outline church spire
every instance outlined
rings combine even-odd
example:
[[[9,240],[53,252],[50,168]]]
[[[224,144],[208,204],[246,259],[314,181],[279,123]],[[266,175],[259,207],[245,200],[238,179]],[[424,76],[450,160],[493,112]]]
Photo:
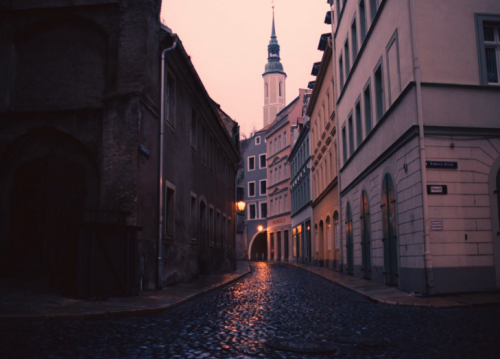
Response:
[[[268,62],[265,67],[265,72],[263,75],[270,73],[281,73],[286,75],[284,72],[283,66],[280,62],[280,47],[278,43],[276,33],[275,22],[274,5],[273,7],[272,30],[271,38],[268,47]]]
[[[276,38],[275,23],[274,9],[274,5],[273,8],[273,16],[272,27],[272,31],[271,38]]]

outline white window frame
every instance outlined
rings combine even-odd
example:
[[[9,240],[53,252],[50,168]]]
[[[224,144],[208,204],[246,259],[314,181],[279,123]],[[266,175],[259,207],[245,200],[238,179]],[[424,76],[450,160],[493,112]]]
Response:
[[[500,15],[482,14],[475,14],[476,24],[477,42],[479,61],[480,79],[481,85],[490,86],[500,86]],[[498,82],[488,82],[485,51],[486,47],[496,47],[497,69],[497,76]],[[495,39],[492,43],[491,41],[485,42],[483,28],[486,26],[493,27]]]
[[[374,86],[375,116],[375,123],[377,123],[384,117],[386,110],[385,97],[386,99],[386,86],[384,78],[385,74],[383,66],[383,58],[381,57],[373,71]],[[380,70],[380,89],[377,89],[377,77],[376,73]],[[377,97],[380,96],[380,98]]]
[[[255,139],[255,145],[260,145],[261,143],[261,138],[260,136],[256,136]]]
[[[267,153],[262,153],[264,154],[259,154],[259,169],[267,168]],[[266,157],[265,163],[264,161],[265,165],[264,167],[261,167],[261,157],[264,156]]]
[[[251,156],[247,157],[247,170],[248,172],[252,171],[255,171],[256,167],[255,156]],[[250,163],[250,159],[253,158],[254,162],[254,168],[252,169],[251,170],[249,165]]]
[[[254,181],[249,181],[247,187],[248,191],[248,195],[249,199],[251,197],[256,197],[257,190],[255,186],[256,184],[256,182]],[[254,184],[254,195],[251,195],[250,192],[250,184],[254,183],[252,184]]]
[[[267,195],[267,179],[262,179],[264,180],[259,180],[259,195],[262,196]],[[262,187],[261,183],[264,182],[266,182],[266,189],[265,193],[262,193]]]
[[[247,204],[249,205],[248,206],[247,219],[250,220],[258,220],[259,218],[259,214],[257,210],[258,209],[257,204],[257,202],[251,202]],[[251,218],[251,209],[250,211],[251,206],[255,206],[255,218]]]
[[[259,217],[260,219],[264,219],[268,217],[269,217],[269,208],[267,208],[267,212],[266,217],[263,217],[262,214],[262,204],[266,204],[267,207],[267,201],[265,200],[263,201],[258,202],[259,213]]]

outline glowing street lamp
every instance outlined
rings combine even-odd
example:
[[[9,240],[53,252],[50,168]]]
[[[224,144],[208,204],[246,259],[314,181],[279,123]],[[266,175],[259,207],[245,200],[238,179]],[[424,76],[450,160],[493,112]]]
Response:
[[[241,200],[242,201],[240,201],[236,203],[237,211],[238,214],[241,215],[243,214],[246,207],[246,203],[245,202]]]
[[[264,229],[263,225],[259,225],[257,228],[258,232],[262,233],[264,230]]]

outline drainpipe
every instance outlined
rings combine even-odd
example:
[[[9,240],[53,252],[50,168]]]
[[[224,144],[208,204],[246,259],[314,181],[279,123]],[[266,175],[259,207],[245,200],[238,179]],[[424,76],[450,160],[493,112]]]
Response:
[[[175,49],[178,41],[176,35],[173,46],[163,50],[161,57],[161,104],[160,127],[159,150],[159,160],[158,164],[159,168],[159,177],[158,181],[159,187],[159,207],[158,230],[158,260],[156,288],[158,289],[162,289],[162,269],[163,265],[162,256],[162,242],[164,210],[163,175],[164,153],[164,141],[165,119],[165,88],[167,84],[165,73],[166,62],[165,57],[166,53]]]
[[[343,272],[343,242],[342,231],[344,227],[342,220],[342,199],[341,192],[340,157],[339,153],[340,147],[339,141],[336,141],[337,145],[336,155],[337,173],[338,200],[339,204],[339,214],[340,236],[340,272]],[[337,83],[336,78],[336,69],[335,65],[336,53],[335,32],[334,25],[334,13],[333,0],[331,6],[331,28],[332,38],[331,36],[332,44],[332,57],[333,79],[333,88],[334,94],[337,94],[336,87]],[[339,138],[338,135],[340,127],[339,120],[337,112],[337,101],[336,96],[332,94],[334,102],[334,107],[336,126],[336,137]]]
[[[427,180],[426,169],[426,158],[424,134],[424,126],[423,109],[421,87],[421,81],[416,32],[416,26],[414,0],[409,0],[410,17],[412,37],[412,41],[414,60],[414,73],[416,86],[417,115],[419,130],[419,137],[421,177],[422,204],[423,210],[424,236],[424,263],[426,278],[426,284],[427,294],[434,294],[434,284],[432,258],[430,251],[430,245],[428,216],[428,201],[426,189]]]

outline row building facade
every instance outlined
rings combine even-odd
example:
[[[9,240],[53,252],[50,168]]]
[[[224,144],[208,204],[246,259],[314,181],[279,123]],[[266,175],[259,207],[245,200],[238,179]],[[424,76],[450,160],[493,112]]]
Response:
[[[33,3],[0,1],[0,229],[0,271],[7,273],[34,271],[50,277],[50,282],[79,295],[97,295],[85,289],[90,287],[103,295],[130,294],[139,289],[153,289],[188,280],[202,274],[234,269],[235,165],[240,161],[235,141],[238,125],[228,120],[224,122],[206,91],[179,38],[159,20],[161,0],[123,1],[119,0],[66,2],[41,0]],[[103,254],[103,246],[91,246],[87,235],[99,230],[109,251]],[[118,275],[111,270],[113,263],[119,263]],[[75,228],[83,237],[70,234],[69,228]],[[100,262],[87,254],[94,250]]]
[[[355,276],[397,287],[405,291],[429,294],[496,290],[500,288],[500,231],[499,227],[500,131],[498,118],[500,104],[500,2],[489,0],[459,3],[449,0],[439,1],[348,0],[335,2],[332,7],[336,118],[339,141],[342,225],[342,247],[347,248],[341,255],[343,271]],[[445,8],[449,16],[442,16]]]

